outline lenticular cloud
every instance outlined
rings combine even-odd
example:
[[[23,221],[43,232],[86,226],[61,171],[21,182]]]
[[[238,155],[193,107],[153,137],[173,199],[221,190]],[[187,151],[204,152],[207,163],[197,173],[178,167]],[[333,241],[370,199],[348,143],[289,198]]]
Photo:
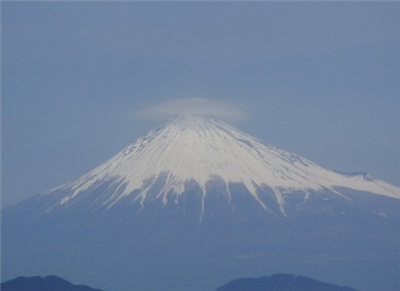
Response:
[[[215,101],[206,98],[196,97],[172,100],[160,103],[150,107],[146,108],[135,113],[135,116],[144,119],[163,119],[186,115],[198,115],[212,117],[227,120],[236,121],[244,119],[246,115],[243,111],[233,106],[227,102]]]

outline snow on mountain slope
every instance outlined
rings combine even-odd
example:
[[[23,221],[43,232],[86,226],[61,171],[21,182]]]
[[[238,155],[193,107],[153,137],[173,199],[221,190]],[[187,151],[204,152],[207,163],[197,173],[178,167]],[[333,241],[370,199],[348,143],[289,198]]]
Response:
[[[227,193],[230,197],[229,184],[234,183],[243,183],[251,195],[266,209],[266,207],[258,196],[258,188],[262,189],[266,186],[272,188],[277,200],[282,208],[284,202],[281,194],[297,191],[317,191],[328,189],[340,196],[344,196],[339,192],[341,187],[364,191],[400,199],[400,189],[383,181],[374,179],[368,175],[345,175],[322,167],[306,159],[262,142],[220,121],[209,118],[196,116],[182,116],[152,131],[98,167],[74,181],[49,191],[46,195],[65,190],[70,190],[59,200],[59,205],[68,204],[82,193],[99,184],[107,182],[118,186],[120,191],[116,191],[105,200],[104,205],[110,208],[122,198],[131,195],[134,202],[143,203],[149,190],[161,175],[167,175],[166,182],[157,197],[167,204],[167,193],[173,192],[178,195],[185,193],[185,182],[195,180],[201,188],[203,193],[203,199],[207,195],[206,182],[215,177],[220,177],[225,183]],[[134,190],[140,190],[140,194],[133,195]]]

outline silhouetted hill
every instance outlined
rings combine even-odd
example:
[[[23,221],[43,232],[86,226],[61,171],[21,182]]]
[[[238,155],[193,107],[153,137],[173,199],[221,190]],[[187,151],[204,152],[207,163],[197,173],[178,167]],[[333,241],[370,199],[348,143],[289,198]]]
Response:
[[[276,275],[267,276],[259,278],[243,278],[234,280],[218,288],[216,291],[358,291],[354,289],[349,287],[343,287],[335,285],[314,280],[306,277],[298,276],[287,274],[274,274]]]
[[[14,279],[1,283],[0,291],[104,291],[99,289],[94,289],[90,287],[83,285],[75,285],[63,279],[56,276],[51,275],[51,276],[42,277],[38,276],[30,277],[18,277]]]

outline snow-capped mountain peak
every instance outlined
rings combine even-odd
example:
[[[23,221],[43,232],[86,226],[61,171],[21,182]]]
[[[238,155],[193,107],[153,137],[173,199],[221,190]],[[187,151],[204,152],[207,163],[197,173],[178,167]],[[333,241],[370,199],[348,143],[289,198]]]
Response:
[[[185,182],[195,181],[203,191],[203,200],[207,193],[207,182],[217,177],[224,181],[227,195],[230,196],[230,184],[241,183],[263,208],[267,208],[259,197],[259,189],[269,188],[273,190],[282,213],[284,205],[283,193],[299,191],[316,191],[328,189],[340,196],[346,197],[339,192],[341,187],[364,191],[396,198],[400,197],[399,188],[364,175],[345,175],[322,167],[306,159],[262,142],[220,121],[210,118],[198,116],[182,116],[152,131],[98,167],[74,181],[52,190],[49,194],[59,190],[69,189],[59,202],[60,205],[68,204],[81,194],[102,183],[110,183],[119,185],[117,191],[102,201],[102,205],[109,208],[116,204],[120,199],[132,195],[132,201],[143,204],[149,191],[160,176],[166,176],[165,182],[156,198],[162,200],[164,205],[168,202],[167,195],[171,192],[178,196],[185,192]]]

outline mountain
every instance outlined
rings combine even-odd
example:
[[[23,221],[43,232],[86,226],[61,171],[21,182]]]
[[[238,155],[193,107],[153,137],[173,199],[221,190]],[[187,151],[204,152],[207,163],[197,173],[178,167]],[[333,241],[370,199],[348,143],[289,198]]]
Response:
[[[33,277],[18,277],[9,281],[1,283],[0,290],[5,291],[103,291],[99,289],[94,289],[84,285],[75,285],[59,277],[55,276],[48,276],[44,277],[37,276]]]
[[[354,289],[349,287],[343,287],[335,285],[314,280],[306,277],[298,276],[287,274],[275,274],[275,275],[260,277],[262,278],[247,278],[237,279],[230,282],[216,289],[216,291],[323,291],[358,291]]]
[[[276,275],[266,276],[259,278],[243,278],[234,280],[216,289],[216,291],[322,291],[358,291],[349,287],[342,287],[335,285],[321,282],[305,277],[286,274],[274,274]],[[5,291],[103,291],[99,289],[94,289],[85,285],[75,285],[57,276],[52,275],[43,277],[38,276],[30,277],[20,277],[1,283],[0,290]]]
[[[159,200],[164,206],[170,202],[179,200],[187,189],[186,184],[191,182],[202,191],[200,221],[204,213],[207,194],[212,191],[212,182],[223,184],[225,199],[231,201],[231,185],[241,184],[248,195],[258,203],[261,208],[269,210],[260,192],[271,192],[281,214],[285,215],[283,195],[289,192],[299,191],[306,193],[316,192],[326,189],[340,197],[347,196],[336,189],[341,187],[354,190],[367,191],[394,198],[399,198],[399,189],[387,183],[374,179],[367,174],[344,175],[324,168],[310,161],[293,154],[263,143],[219,121],[196,117],[182,117],[153,131],[106,162],[80,178],[50,191],[40,198],[50,197],[42,210],[48,212],[57,209],[72,207],[93,195],[89,200],[91,209],[109,209],[125,200],[143,206]],[[156,194],[152,193],[154,188],[158,188]],[[97,191],[104,188],[110,191]]]
[[[343,174],[327,169],[299,156],[264,143],[220,121],[199,116],[184,116],[157,128],[90,172],[75,180],[3,210],[2,215],[3,278],[11,278],[22,273],[32,272],[64,274],[70,278],[81,278],[82,274],[86,275],[85,282],[110,289],[127,290],[210,290],[224,282],[244,274],[286,273],[301,273],[370,291],[399,291],[397,276],[399,242],[398,237],[400,197],[400,189],[368,174]]]

